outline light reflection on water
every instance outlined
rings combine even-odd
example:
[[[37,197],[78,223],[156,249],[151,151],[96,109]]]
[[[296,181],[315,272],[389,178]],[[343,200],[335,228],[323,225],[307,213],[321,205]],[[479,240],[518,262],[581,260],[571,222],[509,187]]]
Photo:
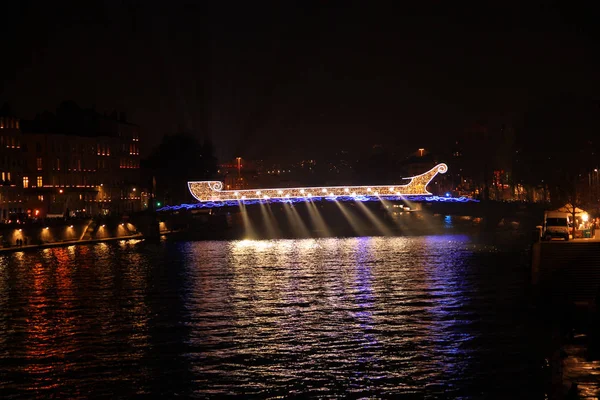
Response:
[[[94,395],[130,397],[135,395],[216,397],[226,395],[272,397],[299,394],[318,396],[393,396],[481,398],[482,394],[537,394],[537,354],[531,346],[525,295],[527,275],[519,254],[491,245],[474,243],[467,235],[212,242],[163,242],[157,245],[136,241],[42,250],[36,253],[17,253],[0,256],[0,363],[0,395],[4,398],[58,397],[85,398]]]

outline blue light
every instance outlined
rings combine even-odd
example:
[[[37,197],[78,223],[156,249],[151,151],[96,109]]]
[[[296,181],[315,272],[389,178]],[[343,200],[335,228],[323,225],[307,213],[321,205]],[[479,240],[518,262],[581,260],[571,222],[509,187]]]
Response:
[[[445,196],[448,197],[450,197],[450,193],[448,192],[446,192]]]
[[[419,195],[411,196],[334,196],[320,197],[320,196],[297,198],[286,198],[264,199],[216,201],[209,201],[192,204],[184,204],[173,206],[165,206],[156,210],[159,211],[170,211],[211,208],[226,207],[236,207],[241,205],[284,203],[290,204],[302,202],[317,201],[359,201],[363,202],[370,201],[380,201],[383,199],[390,201],[399,201],[406,200],[416,202],[452,202],[456,203],[479,202],[479,200],[463,197],[451,197],[446,193],[447,197],[433,196],[430,195],[424,196]]]

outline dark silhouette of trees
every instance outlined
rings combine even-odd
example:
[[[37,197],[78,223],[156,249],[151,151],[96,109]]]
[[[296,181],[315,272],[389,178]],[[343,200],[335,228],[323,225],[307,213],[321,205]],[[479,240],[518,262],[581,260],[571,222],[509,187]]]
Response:
[[[154,177],[156,184],[155,199],[165,205],[169,205],[185,203],[191,203],[193,199],[188,190],[187,182],[197,180],[211,180],[217,172],[217,160],[214,154],[214,149],[210,140],[205,140],[202,144],[190,134],[179,133],[164,136],[160,144],[143,164],[145,179],[150,183]]]
[[[600,130],[600,109],[598,103],[592,99],[569,95],[561,95],[541,100],[531,106],[523,116],[518,127],[517,143],[517,151],[515,155],[514,174],[516,181],[530,187],[546,187],[553,205],[561,206],[570,201],[575,206],[597,207],[597,199],[592,199],[589,195],[591,189],[590,174],[598,165],[599,142],[597,134]]]

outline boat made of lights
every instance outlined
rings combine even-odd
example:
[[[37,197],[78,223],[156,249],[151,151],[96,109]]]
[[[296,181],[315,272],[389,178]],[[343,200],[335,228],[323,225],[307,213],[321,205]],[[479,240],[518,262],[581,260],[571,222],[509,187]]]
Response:
[[[410,180],[404,185],[352,186],[303,187],[295,188],[277,188],[234,190],[223,190],[223,183],[219,181],[194,181],[188,182],[188,187],[192,196],[200,202],[222,202],[256,200],[287,200],[315,198],[362,197],[391,198],[402,196],[425,196],[433,194],[427,190],[427,186],[438,173],[445,174],[449,168],[442,162],[423,174],[403,179]]]

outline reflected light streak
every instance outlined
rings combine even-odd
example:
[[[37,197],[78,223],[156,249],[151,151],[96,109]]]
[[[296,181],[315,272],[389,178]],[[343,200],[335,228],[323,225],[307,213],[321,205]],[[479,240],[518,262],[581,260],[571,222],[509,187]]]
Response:
[[[317,205],[312,202],[307,202],[307,208],[314,225],[318,229],[319,236],[323,236],[327,237],[331,236],[331,233],[325,222],[322,217]]]
[[[274,238],[278,237],[276,230],[276,222],[272,216],[267,210],[268,204],[260,203],[260,207],[263,225],[266,229],[268,238]]]
[[[244,228],[245,236],[248,238],[256,238],[256,234],[253,228],[250,218],[249,218],[246,206],[242,203],[240,201],[240,213],[241,215]]]
[[[289,225],[297,237],[311,237],[310,233],[304,222],[293,205],[285,203],[283,206],[284,211],[289,222]]]
[[[359,201],[355,203],[367,217],[370,221],[377,229],[383,236],[392,236],[393,232],[389,228],[362,202]]]
[[[335,203],[343,214],[346,219],[350,225],[355,234],[362,236],[366,236],[366,233],[362,226],[356,221],[356,216],[350,212],[346,205],[340,202],[335,202]]]

